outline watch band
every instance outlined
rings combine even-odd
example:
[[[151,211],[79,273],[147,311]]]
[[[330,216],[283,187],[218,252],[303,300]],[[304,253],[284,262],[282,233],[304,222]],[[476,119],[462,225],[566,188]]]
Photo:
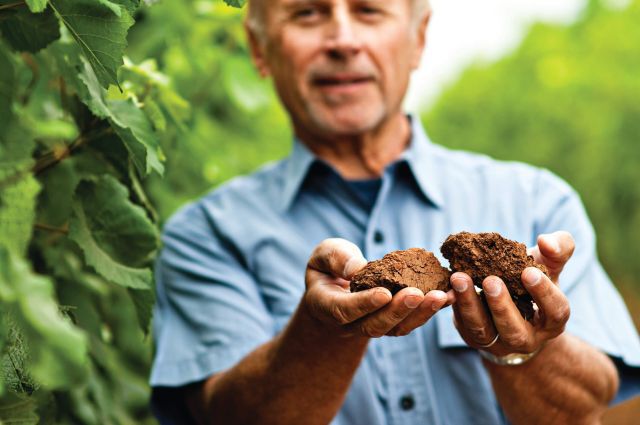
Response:
[[[536,350],[532,352],[527,354],[515,353],[509,354],[502,356],[497,356],[493,354],[483,350],[478,350],[481,356],[488,361],[497,365],[506,366],[515,366],[520,365],[528,361],[532,358],[542,350],[542,346]]]

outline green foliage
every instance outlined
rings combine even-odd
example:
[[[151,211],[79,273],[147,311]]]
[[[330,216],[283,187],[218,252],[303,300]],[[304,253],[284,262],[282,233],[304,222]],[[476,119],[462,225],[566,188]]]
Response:
[[[0,0],[0,365],[0,423],[27,423],[137,424],[150,422],[147,379],[150,357],[148,334],[153,298],[151,265],[159,244],[155,210],[147,198],[143,182],[151,173],[161,174],[164,168],[159,129],[168,125],[184,128],[188,107],[158,70],[149,71],[149,61],[137,64],[123,58],[127,35],[139,5],[137,0]]]
[[[116,72],[122,61],[123,52],[126,45],[126,35],[129,28],[133,23],[133,19],[128,11],[119,11],[120,7],[106,0],[99,3],[89,0],[51,0],[50,4],[57,16],[75,40],[93,69],[101,85],[106,88],[110,84],[118,84]]]
[[[11,394],[2,400],[0,404],[0,423],[3,424],[28,425],[36,425],[39,421],[38,416],[35,411],[37,406],[33,400],[27,397]]]
[[[159,99],[166,98],[162,93],[163,82],[153,76],[158,66],[169,76],[176,90],[188,102],[183,106],[178,103],[168,117],[189,115],[184,126],[178,126],[169,118],[166,124],[158,122],[159,126],[167,125],[165,136],[161,141],[163,150],[166,154],[166,174],[162,180],[152,175],[146,186],[162,220],[187,201],[199,197],[217,185],[236,175],[251,172],[266,161],[282,157],[291,147],[291,138],[287,117],[279,105],[269,81],[261,79],[251,63],[242,24],[243,12],[229,7],[221,0],[207,2],[188,0],[183,2],[169,1],[161,2],[144,12],[144,19],[133,27],[130,33],[128,54],[139,63],[146,64],[146,72],[151,93]]]
[[[582,17],[571,26],[535,25],[521,46],[509,56],[493,64],[479,64],[468,70],[458,82],[448,89],[425,119],[432,139],[455,148],[474,150],[505,159],[518,159],[549,168],[566,179],[581,193],[599,236],[598,245],[601,256],[615,282],[634,285],[640,292],[640,264],[636,258],[640,237],[640,172],[637,162],[640,157],[640,80],[637,73],[640,68],[640,1],[634,0],[625,9],[609,9],[604,2],[592,1]]]

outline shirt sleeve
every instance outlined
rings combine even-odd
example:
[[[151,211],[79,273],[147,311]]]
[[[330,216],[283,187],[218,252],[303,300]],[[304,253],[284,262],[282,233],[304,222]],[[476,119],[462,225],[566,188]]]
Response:
[[[560,277],[560,286],[568,297],[571,308],[571,316],[567,324],[567,331],[613,357],[618,358],[628,366],[640,368],[640,339],[624,302],[597,258],[595,233],[579,197],[569,185],[548,171],[541,171],[538,179],[536,191],[536,234],[565,230],[569,231],[575,239],[576,249],[571,259],[566,265]]]
[[[204,379],[213,374],[231,367],[256,347],[272,338],[274,334],[274,326],[256,282],[247,267],[245,259],[239,249],[224,236],[204,207],[196,203],[185,208],[169,221],[163,233],[163,247],[157,261],[155,270],[157,297],[153,322],[155,353],[150,379],[151,387],[178,387]]]

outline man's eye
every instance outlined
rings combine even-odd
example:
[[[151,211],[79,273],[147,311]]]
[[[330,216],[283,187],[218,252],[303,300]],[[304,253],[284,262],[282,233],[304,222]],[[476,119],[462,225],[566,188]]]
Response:
[[[363,6],[359,8],[359,13],[367,15],[373,15],[377,14],[381,12],[378,8],[366,6]]]
[[[294,19],[302,21],[309,21],[314,19],[318,17],[319,16],[319,12],[317,8],[313,8],[309,7],[308,8],[304,8],[296,10],[293,14]]]

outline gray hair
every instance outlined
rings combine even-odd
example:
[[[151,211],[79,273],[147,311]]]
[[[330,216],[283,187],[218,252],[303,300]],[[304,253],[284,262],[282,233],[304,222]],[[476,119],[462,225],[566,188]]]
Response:
[[[260,42],[265,42],[265,28],[266,6],[267,0],[249,0],[246,24],[248,27],[255,35]],[[417,25],[422,17],[430,10],[430,4],[429,0],[410,0],[413,6],[413,23]]]

